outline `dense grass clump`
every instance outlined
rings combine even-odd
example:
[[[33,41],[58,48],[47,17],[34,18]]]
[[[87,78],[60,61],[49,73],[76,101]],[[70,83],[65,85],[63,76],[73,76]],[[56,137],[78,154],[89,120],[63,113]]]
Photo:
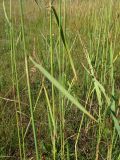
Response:
[[[0,159],[3,160],[56,160],[120,160],[120,86],[119,82],[120,78],[120,73],[119,66],[120,62],[119,58],[120,54],[120,4],[119,0],[63,0],[51,0],[47,1],[31,0],[4,0],[0,2],[0,26],[1,30],[0,35],[0,122]]]

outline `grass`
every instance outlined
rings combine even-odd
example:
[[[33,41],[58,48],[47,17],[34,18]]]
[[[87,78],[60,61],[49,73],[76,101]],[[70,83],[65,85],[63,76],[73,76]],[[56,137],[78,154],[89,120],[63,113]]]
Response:
[[[109,160],[120,160],[120,87],[119,83],[120,77],[119,67],[120,59],[119,61],[120,51],[119,43],[120,37],[120,12],[119,14],[120,4],[119,0],[96,0],[66,1],[68,0],[48,1],[41,1],[5,0],[0,2],[0,25],[1,29],[0,36],[0,125],[0,159],[21,160],[28,160],[32,159],[39,160],[60,160],[100,160],[104,159]]]

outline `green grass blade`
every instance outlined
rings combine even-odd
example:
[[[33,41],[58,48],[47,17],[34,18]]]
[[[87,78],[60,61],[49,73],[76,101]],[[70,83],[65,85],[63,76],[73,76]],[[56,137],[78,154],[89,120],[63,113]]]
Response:
[[[56,11],[54,7],[53,6],[51,7],[55,16],[57,23],[58,27],[60,28],[60,32],[63,43],[65,47],[66,48],[67,48],[65,40],[65,38],[62,26],[60,25],[59,18]]]
[[[116,116],[115,107],[115,100],[112,98],[110,106],[111,115],[114,123],[115,129],[116,129],[119,136],[120,138],[120,128],[119,121]]]
[[[58,90],[62,92],[63,96],[64,95],[74,104],[84,113],[93,120],[96,121],[96,120],[83,106],[70,94],[68,92],[59,82],[46,71],[41,65],[36,63],[32,58],[31,56],[30,59],[30,60],[35,66],[36,67],[43,73],[41,74],[45,74],[43,75],[50,80]]]
[[[114,112],[111,113],[112,117],[112,118],[114,122],[114,124],[120,138],[120,127],[119,122],[114,113]]]
[[[57,24],[59,28],[62,41],[67,52],[70,62],[72,69],[76,79],[77,79],[77,75],[73,61],[72,57],[70,53],[70,50],[66,42],[65,36],[63,31],[62,24],[61,26],[60,21],[56,11],[54,7],[52,5],[51,8],[52,9],[57,22]]]
[[[11,23],[9,19],[7,14],[5,5],[4,0],[3,1],[3,8],[5,17],[7,22],[10,28],[11,24]]]

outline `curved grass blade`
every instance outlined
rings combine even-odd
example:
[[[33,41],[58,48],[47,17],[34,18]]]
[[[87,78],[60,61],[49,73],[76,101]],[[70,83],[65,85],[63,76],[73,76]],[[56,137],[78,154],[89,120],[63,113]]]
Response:
[[[30,61],[34,64],[36,68],[38,68],[47,79],[52,82],[57,89],[62,92],[62,94],[66,96],[73,104],[77,106],[77,108],[78,108],[85,114],[93,120],[96,121],[96,120],[83,106],[70,94],[69,93],[59,82],[46,71],[41,65],[36,63],[32,58],[33,57],[30,57]]]
[[[67,44],[66,41],[65,36],[63,30],[62,25],[60,25],[60,21],[56,11],[54,7],[52,5],[51,8],[52,9],[56,19],[58,27],[60,28],[60,32],[62,41],[67,52],[70,62],[72,69],[76,79],[77,79],[77,76],[74,64],[70,53],[70,49],[69,49]]]
[[[60,32],[63,43],[66,49],[67,49],[66,42],[65,43],[65,38],[62,26],[60,25],[59,18],[55,9],[52,5],[51,7],[52,9],[56,19],[58,27],[60,28]]]
[[[114,123],[115,129],[116,129],[119,136],[120,138],[120,128],[119,121],[116,116],[115,109],[115,101],[114,97],[112,97],[110,107],[111,115]]]
[[[11,23],[8,17],[6,10],[5,4],[4,0],[3,1],[3,8],[6,20],[9,26],[10,27],[11,27]]]

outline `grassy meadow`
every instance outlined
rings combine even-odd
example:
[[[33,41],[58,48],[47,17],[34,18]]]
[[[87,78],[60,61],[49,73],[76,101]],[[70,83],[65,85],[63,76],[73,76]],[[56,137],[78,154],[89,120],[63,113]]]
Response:
[[[120,160],[120,65],[120,1],[118,0],[36,0],[0,0],[0,160]]]

